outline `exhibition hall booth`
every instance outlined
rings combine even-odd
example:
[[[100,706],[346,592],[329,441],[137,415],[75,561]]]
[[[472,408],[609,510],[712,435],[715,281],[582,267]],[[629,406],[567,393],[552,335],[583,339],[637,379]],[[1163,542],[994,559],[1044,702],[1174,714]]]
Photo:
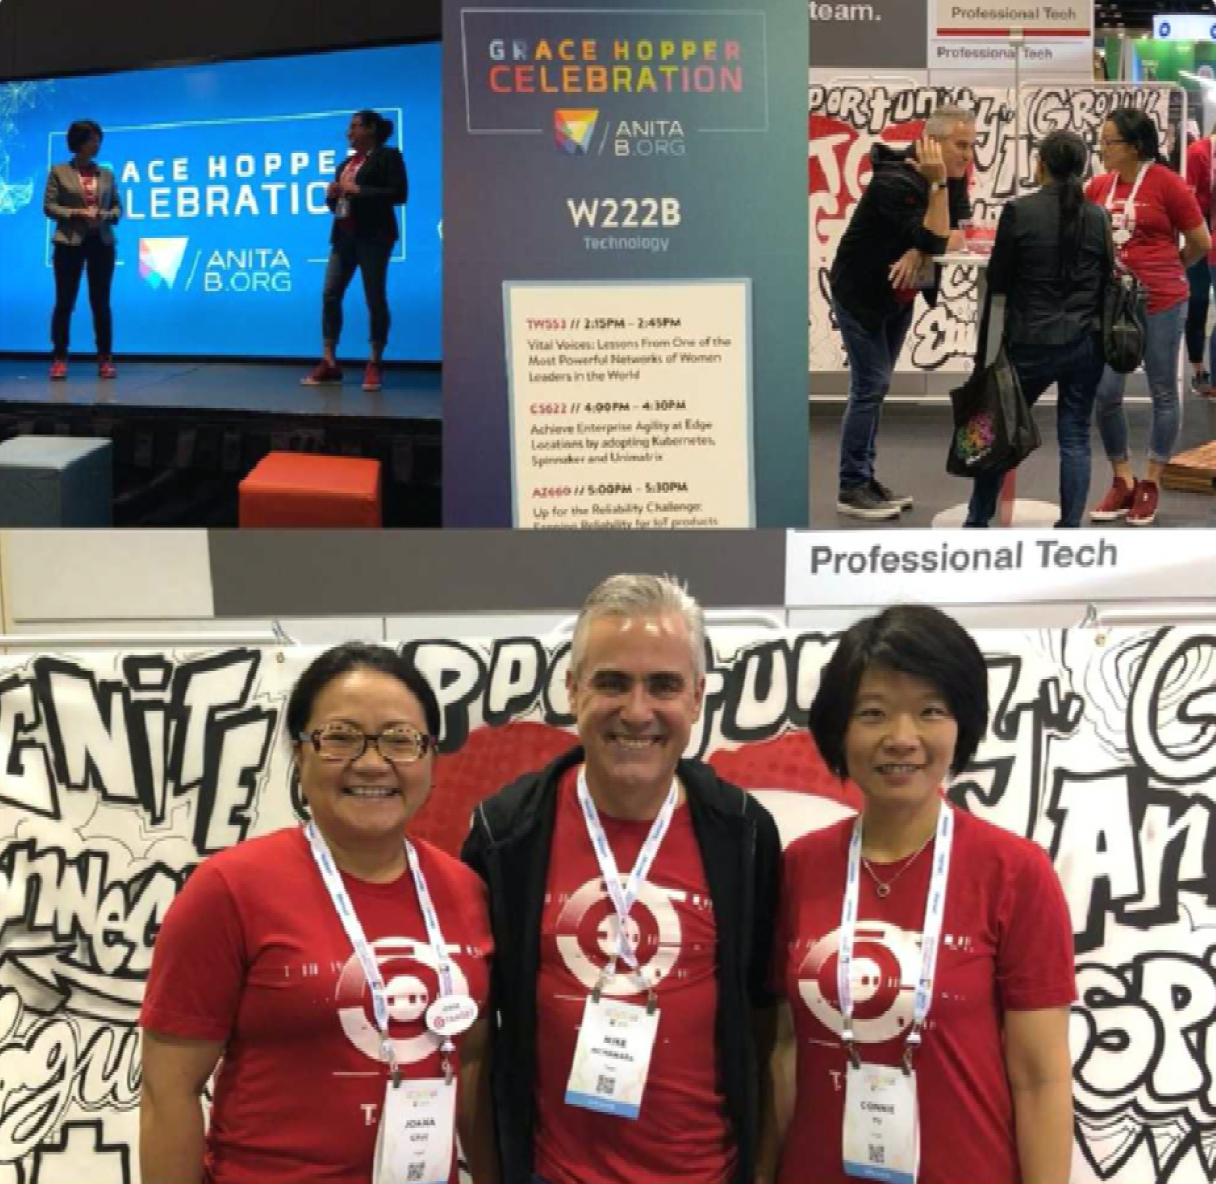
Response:
[[[875,145],[904,149],[918,139],[933,108],[952,102],[976,112],[976,142],[967,184],[973,210],[969,250],[949,254],[939,268],[940,294],[935,308],[919,298],[884,408],[878,462],[885,481],[916,497],[917,507],[903,518],[906,525],[960,525],[971,484],[946,475],[945,460],[954,425],[949,394],[972,372],[986,292],[985,273],[993,234],[1004,204],[1035,189],[1036,146],[1052,130],[1080,133],[1092,151],[1087,177],[1100,173],[1099,131],[1113,109],[1132,106],[1153,118],[1164,146],[1182,140],[1181,153],[1212,112],[1196,77],[1139,68],[1141,58],[1118,38],[1107,39],[1105,56],[1094,57],[1092,4],[1039,11],[1039,18],[1011,16],[1006,5],[967,5],[967,20],[950,15],[958,6],[935,0],[930,3],[873,5],[874,20],[845,17],[843,5],[812,19],[809,91],[811,502],[812,526],[858,526],[835,513],[836,460],[848,375],[843,344],[832,309],[828,276],[841,240],[870,176],[870,154]],[[1178,360],[1183,414],[1180,439],[1165,477],[1159,525],[1206,525],[1212,520],[1216,412],[1211,399],[1193,394],[1184,354]],[[1050,526],[1056,516],[1058,459],[1052,387],[1036,408],[1045,443],[1019,470],[1001,521],[1005,524]],[[1134,448],[1142,453],[1151,405],[1143,372],[1130,376],[1126,398]],[[1095,431],[1091,506],[1101,497],[1111,478]],[[1002,301],[994,301],[993,337],[999,334]]]
[[[310,535],[293,548],[281,536],[179,531],[162,548],[116,532],[0,533],[0,874],[6,917],[0,997],[0,1062],[24,1065],[20,1088],[0,1085],[0,1114],[9,1124],[0,1164],[16,1179],[137,1183],[139,1010],[161,919],[188,875],[207,855],[306,818],[282,721],[291,684],[325,645],[354,637],[386,643],[416,661],[437,690],[442,720],[433,790],[413,833],[457,852],[476,806],[490,792],[570,747],[574,722],[566,690],[573,616],[586,590],[615,570],[665,571],[685,580],[709,611],[706,698],[687,750],[769,807],[785,842],[853,814],[860,795],[827,770],[806,731],[807,710],[844,627],[894,601],[939,603],[972,629],[987,661],[992,721],[975,757],[948,785],[952,804],[1041,845],[1058,871],[1072,918],[1079,996],[1070,1021],[1076,1122],[1073,1184],[1179,1184],[1211,1178],[1208,1048],[1215,1014],[1212,787],[1216,772],[1211,703],[1216,664],[1211,588],[1216,585],[1216,551],[1209,531],[1159,532],[1065,540],[1057,532],[1013,531],[983,540],[931,532],[676,532],[605,539],[545,532],[423,532],[392,536]],[[919,962],[896,958],[868,1017],[895,1016],[914,988]],[[436,971],[404,951],[384,972],[434,994]],[[344,577],[357,543],[369,580]]]

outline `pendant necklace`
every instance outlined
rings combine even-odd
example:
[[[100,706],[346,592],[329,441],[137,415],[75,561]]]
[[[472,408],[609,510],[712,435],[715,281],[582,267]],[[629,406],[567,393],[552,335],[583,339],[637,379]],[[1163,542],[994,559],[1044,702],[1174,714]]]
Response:
[[[884,882],[874,871],[869,861],[862,857],[862,864],[876,886],[876,892],[880,899],[884,899],[890,894],[891,888],[894,884],[917,860],[922,853],[933,841],[935,837],[935,832],[930,834],[924,843],[890,879]]]

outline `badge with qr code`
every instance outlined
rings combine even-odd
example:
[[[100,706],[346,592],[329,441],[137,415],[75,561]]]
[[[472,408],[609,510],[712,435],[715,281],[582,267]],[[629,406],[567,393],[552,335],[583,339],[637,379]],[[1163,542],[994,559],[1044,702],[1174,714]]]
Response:
[[[565,1099],[567,1104],[630,1119],[638,1117],[657,1033],[659,1011],[602,997],[597,1001],[590,996],[586,1001]]]
[[[919,1163],[919,1130],[915,1072],[904,1072],[903,1067],[863,1064],[848,1067],[843,1138],[843,1167],[848,1176],[894,1184],[915,1184]]]

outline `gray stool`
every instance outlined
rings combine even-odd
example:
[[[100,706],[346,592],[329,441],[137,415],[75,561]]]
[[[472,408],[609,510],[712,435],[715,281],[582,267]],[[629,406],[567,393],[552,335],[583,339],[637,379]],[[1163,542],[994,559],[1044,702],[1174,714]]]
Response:
[[[108,526],[112,525],[112,446],[110,440],[36,436],[19,436],[0,443],[0,527],[77,527]]]

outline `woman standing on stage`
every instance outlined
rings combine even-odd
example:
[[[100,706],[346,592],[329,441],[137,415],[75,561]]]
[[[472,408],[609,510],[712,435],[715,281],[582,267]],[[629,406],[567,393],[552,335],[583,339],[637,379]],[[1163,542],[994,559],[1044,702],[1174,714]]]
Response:
[[[363,389],[372,393],[382,387],[381,363],[391,322],[386,287],[389,263],[399,236],[395,207],[405,203],[408,196],[408,181],[402,153],[387,143],[393,132],[393,122],[366,109],[352,116],[346,136],[353,153],[339,165],[327,193],[327,204],[334,215],[329,262],[324,280],[322,324],[323,340],[322,360],[302,382],[309,386],[342,385],[343,374],[335,356],[343,324],[342,301],[357,268],[361,272],[370,318],[370,359],[364,372]]]
[[[56,297],[51,329],[53,353],[51,380],[66,380],[71,320],[83,274],[87,271],[90,306],[92,310],[100,379],[116,378],[112,355],[112,320],[110,294],[116,259],[116,239],[112,228],[122,217],[122,207],[112,171],[95,163],[105,133],[95,121],[85,120],[73,122],[67,132],[68,149],[74,154],[68,163],[52,166],[44,194],[44,214],[57,224],[52,239]]]
[[[855,1176],[931,1184],[1061,1184],[1069,1178],[1072,1147],[1072,1079],[1068,1040],[1069,1006],[1075,998],[1072,925],[1064,895],[1048,857],[1036,844],[953,807],[941,791],[946,778],[969,763],[987,726],[988,694],[985,660],[970,634],[946,615],[929,607],[899,606],[857,623],[844,634],[824,673],[809,715],[810,730],[827,767],[861,787],[862,813],[797,840],[786,850],[773,984],[785,995],[771,1069],[758,1184],[845,1184]]]
[[[434,692],[412,664],[387,647],[348,643],[318,656],[296,683],[284,716],[311,822],[243,842],[202,862],[170,907],[157,938],[140,1021],[144,1031],[140,1153],[144,1184],[367,1184],[413,1180],[457,1184],[456,1127],[476,1184],[497,1184],[486,1053],[492,939],[483,883],[457,859],[407,834],[408,824],[430,795],[440,713]],[[209,1130],[205,1134],[201,1095],[217,1066]]]

